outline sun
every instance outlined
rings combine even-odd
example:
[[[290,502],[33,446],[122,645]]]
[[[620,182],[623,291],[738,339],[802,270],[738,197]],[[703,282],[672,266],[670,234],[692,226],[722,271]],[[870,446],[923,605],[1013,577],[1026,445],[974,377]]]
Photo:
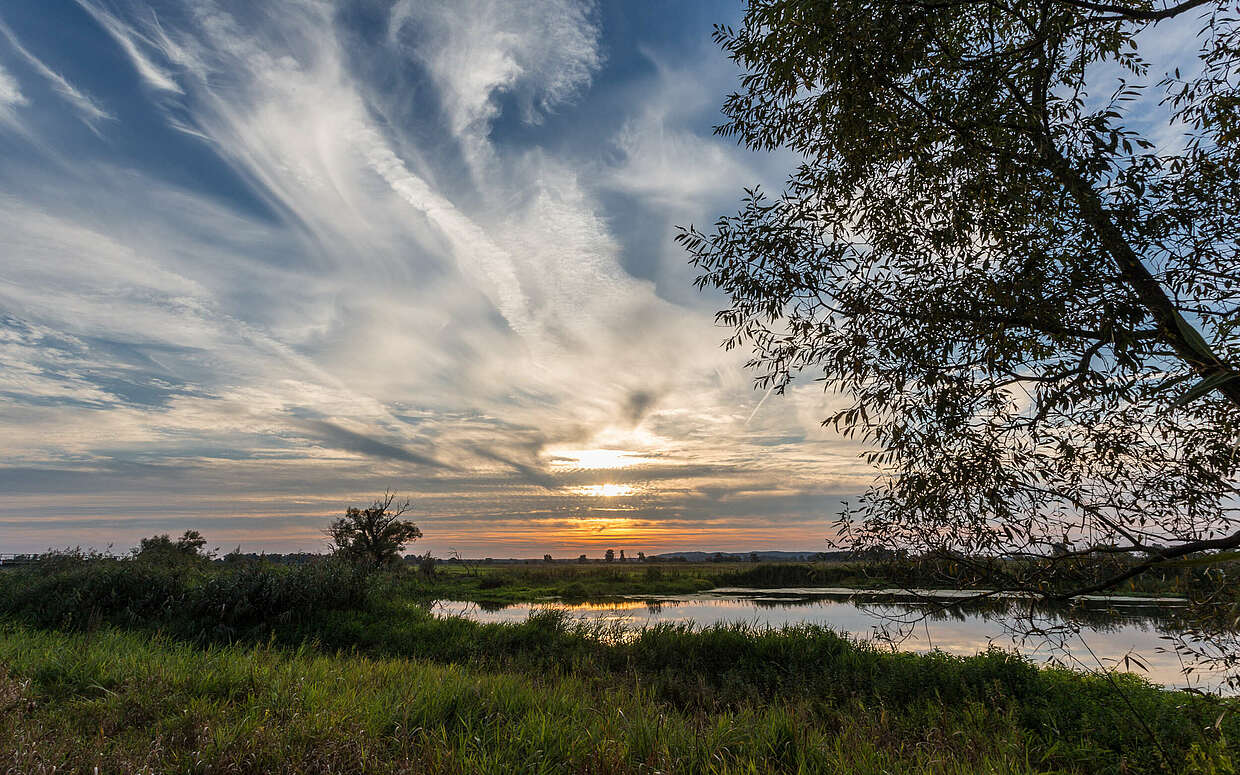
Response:
[[[650,458],[642,456],[641,454],[621,449],[566,449],[550,451],[550,462],[553,467],[573,469],[608,469],[625,468],[651,462]]]
[[[587,495],[595,497],[617,497],[634,494],[637,490],[633,485],[586,485],[583,487],[578,487],[574,490],[580,495]]]

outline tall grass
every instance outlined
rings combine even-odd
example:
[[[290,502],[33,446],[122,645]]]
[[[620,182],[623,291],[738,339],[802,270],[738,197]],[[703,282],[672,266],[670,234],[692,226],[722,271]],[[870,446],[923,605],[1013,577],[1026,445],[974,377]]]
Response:
[[[81,628],[100,622],[144,626],[155,624],[189,636],[230,637],[306,621],[330,610],[361,609],[376,581],[357,565],[332,560],[296,566],[256,564],[221,569],[191,557],[177,562],[65,555],[34,566],[0,573],[0,611],[42,626]]]
[[[905,773],[1022,773],[1038,771],[1037,756],[1009,716],[974,702],[957,707],[928,704],[917,732],[893,714],[856,702],[837,707],[806,702],[746,703],[720,714],[687,713],[657,702],[640,684],[608,685],[564,676],[550,680],[405,659],[378,659],[355,654],[327,656],[308,648],[285,650],[264,646],[196,648],[183,643],[106,629],[90,634],[69,635],[9,627],[0,630],[0,660],[6,671],[0,679],[0,744],[6,752],[0,771],[12,773],[175,772],[305,773],[352,772],[466,773]]]
[[[351,566],[327,563],[291,568],[257,566],[217,569],[201,563],[147,564],[131,560],[91,560],[0,575],[0,615],[11,623],[0,634],[0,662],[11,674],[0,695],[12,694],[24,720],[2,727],[34,764],[54,734],[38,730],[96,734],[95,755],[116,763],[151,744],[164,752],[149,765],[161,771],[236,771],[237,751],[264,763],[276,750],[329,771],[351,757],[375,755],[374,771],[469,771],[512,766],[519,753],[558,771],[817,771],[847,754],[896,771],[930,767],[941,752],[952,768],[969,763],[1014,771],[1153,772],[1193,760],[1225,772],[1240,734],[1235,702],[1160,690],[1135,676],[1090,676],[1038,667],[998,649],[973,657],[885,652],[812,625],[770,630],[738,625],[703,628],[664,624],[629,635],[547,611],[519,624],[486,624],[432,615],[424,605],[425,583],[403,575],[367,576]],[[332,717],[329,704],[314,708],[332,723],[307,720],[297,698],[355,691],[386,697],[426,691],[429,699],[448,691],[414,680],[415,689],[399,688],[399,668],[431,676],[458,693],[433,705],[441,714],[402,716],[386,700],[342,699],[349,712]],[[563,700],[555,714],[493,710],[504,697],[521,697],[521,709]],[[182,769],[190,753],[208,751],[221,768]],[[333,724],[356,731],[320,746],[314,735]],[[486,724],[504,729],[512,712],[521,720],[499,740]],[[938,737],[946,732],[972,742],[964,750]],[[168,685],[151,695],[142,670]],[[248,660],[259,672],[246,683],[237,672]],[[375,669],[389,683],[374,685],[361,673]],[[234,729],[233,737],[197,731],[200,716],[205,730]],[[260,710],[273,726],[252,727]],[[904,746],[939,751],[925,758]],[[657,742],[675,732],[673,749]],[[636,583],[655,583],[640,570]],[[109,626],[142,630],[138,637]]]

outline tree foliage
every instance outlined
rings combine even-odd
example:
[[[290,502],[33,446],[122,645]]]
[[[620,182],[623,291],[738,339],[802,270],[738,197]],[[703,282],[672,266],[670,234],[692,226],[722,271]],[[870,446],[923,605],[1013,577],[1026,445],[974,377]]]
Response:
[[[373,502],[371,506],[363,509],[348,507],[344,516],[334,521],[327,530],[333,552],[339,556],[375,565],[389,564],[399,559],[400,553],[406,545],[423,536],[415,522],[399,519],[409,510],[409,501],[397,504],[393,493],[388,492]]]
[[[1238,599],[1229,550],[1240,548],[1236,486],[1240,432],[1240,208],[1240,18],[1229,3],[1191,0],[1174,5],[1086,0],[750,0],[741,28],[716,27],[715,40],[744,71],[739,91],[726,98],[720,134],[755,150],[791,149],[803,159],[778,197],[747,189],[740,213],[720,219],[708,233],[689,227],[677,236],[701,271],[698,286],[720,289],[731,301],[717,319],[733,331],[725,346],[750,348],[758,385],[782,392],[798,373],[811,372],[846,403],[826,423],[863,440],[880,475],[858,506],[840,517],[840,542],[859,549],[900,547],[960,578],[1060,598],[1117,588],[1148,569],[1188,562],[1215,564],[1214,582],[1195,592],[1199,626],[1216,645],[1233,636]],[[1197,55],[1167,73],[1142,59],[1142,47],[1173,31],[1196,38]],[[1237,666],[1235,647],[1215,654]]]
[[[205,549],[207,541],[198,530],[186,530],[175,542],[167,533],[140,539],[139,546],[132,550],[133,555],[138,559],[150,561],[178,562],[193,559],[209,559],[214,555]]]

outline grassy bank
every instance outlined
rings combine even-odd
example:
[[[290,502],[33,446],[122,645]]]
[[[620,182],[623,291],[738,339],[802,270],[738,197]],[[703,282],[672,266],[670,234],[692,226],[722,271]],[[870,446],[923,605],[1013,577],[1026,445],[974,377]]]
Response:
[[[91,560],[43,570],[0,575],[1,734],[12,772],[92,770],[179,772],[351,771],[512,772],[1140,772],[1173,771],[1228,772],[1240,733],[1234,703],[1159,689],[1133,676],[1099,677],[1039,668],[999,650],[971,658],[882,652],[812,626],[783,629],[654,627],[628,639],[554,614],[539,615],[520,625],[489,625],[432,616],[422,604],[426,588],[461,583],[450,576],[433,584],[406,573],[367,576],[346,565],[221,568],[204,564],[167,565]]]
[[[584,674],[489,669],[352,653],[326,653],[309,645],[289,650],[266,645],[199,646],[171,639],[104,628],[91,633],[58,633],[9,625],[0,629],[0,719],[0,744],[7,753],[1,771],[14,773],[113,772],[670,772],[681,773],[825,772],[857,773],[1156,772],[1160,757],[1125,721],[1107,687],[1070,674],[1043,671],[1030,678],[1037,696],[1014,702],[997,679],[991,693],[946,700],[924,687],[910,686],[903,701],[872,696],[824,697],[809,690],[772,698],[735,698],[708,710],[695,702],[676,702],[647,686],[641,673],[590,671]],[[1178,771],[1227,772],[1228,752],[1223,734],[1201,732],[1211,719],[1187,697],[1171,696],[1128,682]],[[909,665],[929,673],[942,665],[914,656]],[[1066,702],[1081,716],[1073,721],[1049,705]],[[1027,715],[1056,714],[1034,730]],[[848,669],[837,659],[823,669]]]
[[[669,773],[838,772],[1024,773],[1040,769],[1015,722],[978,704],[925,710],[916,723],[859,703],[835,709],[804,702],[739,705],[718,714],[689,713],[655,701],[637,685],[606,685],[565,677],[550,679],[359,655],[323,655],[311,649],[284,650],[261,646],[202,648],[110,630],[72,636],[9,627],[0,638],[0,659],[8,671],[0,684],[0,742],[8,753],[1,768],[10,773],[117,772],[401,772],[464,773],[662,772]]]

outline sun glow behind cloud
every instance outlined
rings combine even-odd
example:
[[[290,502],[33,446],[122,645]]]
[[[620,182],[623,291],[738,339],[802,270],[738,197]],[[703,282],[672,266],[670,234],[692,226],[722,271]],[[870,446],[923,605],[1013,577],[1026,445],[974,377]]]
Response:
[[[738,353],[722,352],[711,315],[719,300],[695,295],[684,255],[670,242],[674,223],[705,222],[732,206],[741,186],[783,175],[778,156],[760,161],[710,135],[718,100],[735,74],[709,42],[709,23],[677,26],[661,4],[600,6],[564,0],[369,3],[85,0],[39,7],[76,36],[73,49],[5,6],[0,48],[0,552],[79,544],[130,546],[142,535],[196,528],[222,544],[282,550],[320,548],[323,517],[391,488],[411,497],[429,549],[538,556],[624,537],[630,549],[817,547],[840,497],[858,492],[867,477],[854,448],[817,427],[830,408],[816,387],[797,387],[760,405]],[[683,37],[639,36],[642,12]],[[718,19],[733,18],[736,5],[721,3]]]
[[[605,497],[609,498],[627,496],[632,495],[637,492],[637,488],[630,485],[608,483],[604,484],[590,485],[574,488],[574,492],[582,495],[594,497]]]
[[[610,449],[548,449],[546,454],[552,467],[563,469],[617,469],[653,463],[655,459],[633,451]]]

